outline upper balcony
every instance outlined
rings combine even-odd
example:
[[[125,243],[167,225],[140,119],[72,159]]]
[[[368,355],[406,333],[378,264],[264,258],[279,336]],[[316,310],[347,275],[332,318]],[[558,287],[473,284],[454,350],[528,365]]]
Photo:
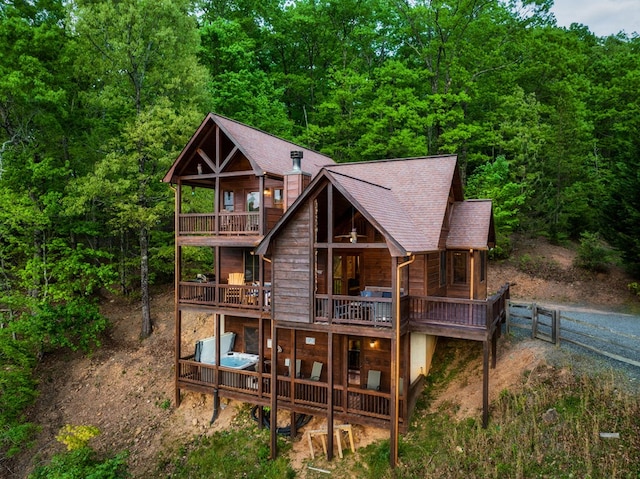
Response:
[[[188,304],[199,305],[229,309],[262,312],[266,312],[270,311],[271,296],[271,286],[269,282],[263,286],[256,282],[248,284],[237,285],[233,284],[219,284],[215,282],[183,281],[179,282],[178,297],[180,304]]]
[[[176,227],[177,238],[194,237],[194,241],[198,242],[207,237],[238,238],[249,238],[262,236],[274,226],[283,214],[281,186],[275,180],[259,181],[255,180],[240,182],[224,182],[219,192],[208,188],[193,188],[193,192],[186,192],[182,188]],[[263,184],[270,184],[266,189]]]
[[[178,235],[254,235],[259,233],[260,219],[260,212],[224,212],[219,214],[207,213],[191,213],[178,215]]]

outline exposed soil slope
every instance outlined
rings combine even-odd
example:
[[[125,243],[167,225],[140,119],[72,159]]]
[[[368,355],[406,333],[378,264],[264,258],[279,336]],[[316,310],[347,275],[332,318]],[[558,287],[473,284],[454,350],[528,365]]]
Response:
[[[65,424],[97,426],[102,433],[90,443],[99,451],[120,451],[126,449],[130,452],[130,469],[134,477],[153,477],[160,459],[169,457],[194,435],[206,434],[227,427],[236,411],[235,403],[227,405],[213,426],[208,426],[212,410],[212,397],[193,393],[187,394],[180,407],[175,409],[173,393],[173,292],[170,286],[156,291],[152,301],[154,328],[153,336],[143,342],[138,339],[140,328],[140,308],[120,298],[105,299],[102,312],[112,320],[113,328],[100,349],[90,357],[68,353],[58,353],[45,356],[37,371],[40,382],[40,398],[29,412],[29,420],[43,425],[34,447],[18,457],[11,464],[11,471],[0,471],[0,477],[23,478],[39,461],[45,461],[55,452],[62,451],[63,447],[54,437]],[[635,301],[626,290],[627,280],[620,271],[599,275],[584,274],[572,267],[573,251],[538,240],[519,244],[517,256],[526,253],[536,268],[535,275],[524,273],[517,266],[523,262],[519,259],[490,265],[489,283],[492,291],[507,281],[512,283],[511,299],[556,303],[568,303],[607,308],[621,308]],[[497,368],[490,378],[492,395],[517,383],[522,370],[534,368],[544,356],[544,349],[537,343],[527,342],[512,344],[501,342],[499,356],[509,358],[509,368]],[[481,406],[481,372],[455,383],[438,400],[460,402],[460,415],[477,414]],[[357,448],[380,438],[389,437],[386,431],[354,427]],[[292,459],[293,467],[300,467],[309,454],[306,443],[298,440],[294,445]],[[479,358],[466,369],[474,372],[480,365]]]

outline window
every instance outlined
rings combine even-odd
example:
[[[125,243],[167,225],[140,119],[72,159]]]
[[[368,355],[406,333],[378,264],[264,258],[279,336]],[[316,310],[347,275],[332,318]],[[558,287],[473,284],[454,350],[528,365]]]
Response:
[[[273,199],[274,205],[279,206],[283,205],[284,201],[284,197],[283,190],[282,188],[277,188],[275,189],[274,190],[274,194]]]
[[[446,286],[446,274],[447,270],[446,265],[446,251],[441,251],[440,254],[440,263],[439,268],[440,266],[439,281],[439,285],[441,288]]]
[[[348,360],[347,362],[349,370],[359,371],[361,366],[360,361],[360,351],[361,347],[359,338],[348,338]]]
[[[245,326],[244,329],[244,339],[245,345],[244,352],[250,354],[259,354],[258,328]]]
[[[244,262],[245,282],[254,282],[259,280],[259,258],[250,251],[245,249],[244,258]]]
[[[224,191],[223,196],[223,202],[224,210],[228,211],[229,212],[233,212],[234,210],[234,192],[232,191]]]
[[[247,194],[247,211],[250,212],[254,212],[259,211],[260,205],[260,196],[258,192],[250,192],[248,193]]]
[[[454,252],[452,256],[453,268],[453,284],[467,284],[467,265],[468,253],[464,252]]]

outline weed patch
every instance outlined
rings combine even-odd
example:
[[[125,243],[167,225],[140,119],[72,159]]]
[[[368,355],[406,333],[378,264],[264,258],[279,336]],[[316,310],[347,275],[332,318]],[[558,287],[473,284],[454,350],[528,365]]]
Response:
[[[552,477],[556,478],[597,477],[637,479],[640,472],[640,405],[636,395],[617,386],[620,380],[611,370],[580,374],[548,365],[542,365],[528,373],[521,383],[512,389],[504,389],[492,404],[490,424],[485,430],[477,418],[455,419],[456,404],[450,401],[442,402],[437,411],[430,410],[428,400],[418,406],[409,433],[401,439],[400,465],[393,473],[383,459],[389,444],[382,442],[371,445],[360,453],[367,466],[360,469],[361,477],[432,478],[499,478]],[[426,388],[440,391],[442,383],[452,381],[454,375],[437,370],[434,383]],[[454,368],[461,371],[455,359],[446,367],[435,361],[436,367]],[[613,438],[606,434],[614,432]]]
[[[219,431],[208,437],[199,437],[190,444],[184,447],[173,460],[165,460],[159,467],[158,476],[176,478],[191,478],[195,477],[222,478],[240,477],[250,479],[278,479],[295,477],[295,473],[288,463],[284,454],[290,445],[283,439],[278,438],[278,448],[281,453],[276,460],[269,460],[269,431],[265,429],[260,430],[250,422],[245,420],[236,422],[233,427],[223,431]]]

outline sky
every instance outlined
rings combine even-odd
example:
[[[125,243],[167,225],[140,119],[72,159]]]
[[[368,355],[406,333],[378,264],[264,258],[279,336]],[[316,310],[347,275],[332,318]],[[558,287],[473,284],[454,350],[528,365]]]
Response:
[[[591,32],[600,37],[614,35],[622,31],[630,36],[635,32],[640,33],[640,0],[554,0],[554,6],[552,10],[560,27],[568,27],[573,23],[579,23],[587,26]]]

